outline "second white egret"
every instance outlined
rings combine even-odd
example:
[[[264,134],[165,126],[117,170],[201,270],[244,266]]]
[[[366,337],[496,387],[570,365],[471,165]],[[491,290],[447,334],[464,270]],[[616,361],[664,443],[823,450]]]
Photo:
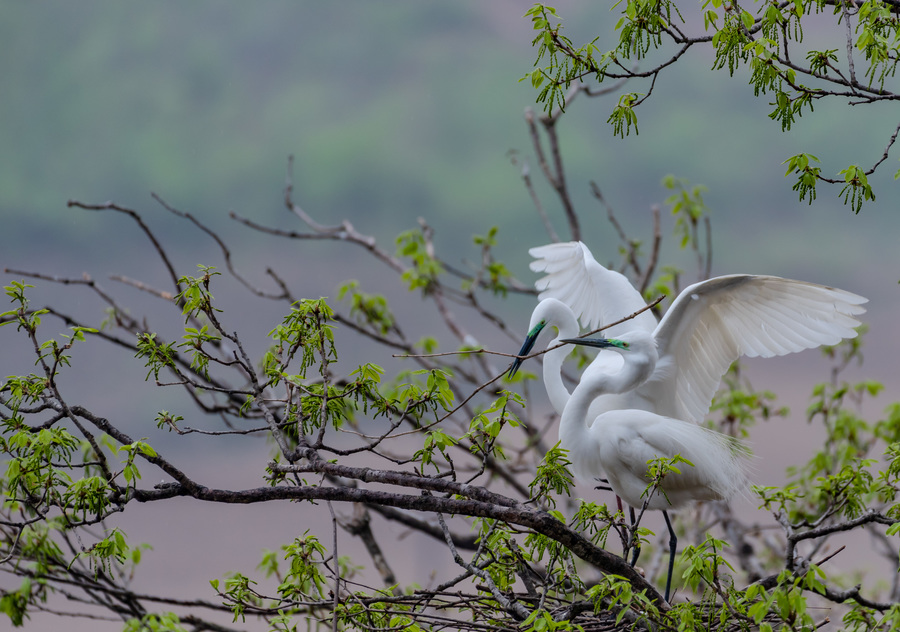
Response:
[[[594,399],[606,394],[622,393],[645,381],[653,373],[655,348],[652,336],[642,332],[628,334],[628,339],[579,339],[562,341],[611,349],[624,355],[624,367],[614,373],[586,371],[570,398],[561,417],[559,435],[561,447],[567,450],[576,476],[589,483],[604,472],[612,490],[632,507],[662,510],[669,532],[669,561],[664,599],[669,600],[677,538],[667,512],[695,501],[728,500],[747,485],[742,463],[747,454],[732,438],[696,424],[638,409],[615,409],[591,418],[589,408]],[[685,461],[662,477],[655,489],[651,487],[648,462],[660,458],[672,459],[677,455]]]

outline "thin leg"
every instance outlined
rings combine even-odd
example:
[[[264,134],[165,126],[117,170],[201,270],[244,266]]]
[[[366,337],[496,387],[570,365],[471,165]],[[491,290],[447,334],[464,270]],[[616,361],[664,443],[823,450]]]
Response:
[[[629,507],[631,527],[632,528],[631,533],[634,543],[633,555],[630,563],[633,568],[641,552],[640,540],[635,537],[636,525],[636,517],[634,507]]]
[[[666,585],[664,598],[668,603],[670,596],[670,590],[674,567],[674,561],[677,545],[677,537],[673,528],[667,512],[663,511],[663,515],[670,534],[669,547],[670,558],[669,561]]]

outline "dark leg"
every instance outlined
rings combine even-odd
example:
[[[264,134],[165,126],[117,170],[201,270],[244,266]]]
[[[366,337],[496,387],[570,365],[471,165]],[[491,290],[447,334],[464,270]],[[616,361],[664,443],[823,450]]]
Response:
[[[677,545],[677,538],[668,515],[666,511],[662,511],[663,515],[670,534],[669,547],[670,558],[669,561],[666,586],[664,598],[668,603],[670,596],[670,590],[674,567],[674,561]]]
[[[634,547],[633,554],[630,564],[634,567],[641,551],[640,542],[635,533],[637,525],[636,524],[636,519],[634,507],[629,507],[631,525],[633,542]]]

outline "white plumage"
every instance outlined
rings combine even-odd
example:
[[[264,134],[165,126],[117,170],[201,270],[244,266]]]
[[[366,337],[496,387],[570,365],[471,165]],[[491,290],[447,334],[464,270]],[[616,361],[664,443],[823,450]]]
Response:
[[[570,397],[560,372],[567,352],[564,347],[544,354],[544,382],[552,404],[561,415],[559,435],[561,446],[568,450],[576,475],[587,483],[605,474],[614,492],[631,506],[663,510],[670,533],[670,562],[665,596],[668,601],[676,539],[665,511],[695,500],[727,500],[747,485],[741,462],[747,453],[730,438],[700,426],[724,373],[739,356],[772,357],[854,338],[866,298],[838,289],[772,276],[728,275],[697,283],[682,291],[658,324],[649,312],[602,332],[611,339],[575,339],[580,323],[591,330],[606,325],[645,307],[644,299],[625,277],[598,264],[583,243],[573,242],[530,249],[533,270],[546,273],[536,284],[541,301],[534,310],[528,334],[519,355],[526,356],[547,324],[557,327],[558,335],[551,344],[570,342],[612,349],[621,355],[601,352],[585,371]],[[677,455],[690,462],[664,478],[657,493],[646,499],[648,460]],[[522,361],[517,358],[509,372],[513,376]]]
[[[747,454],[731,438],[696,424],[641,409],[613,409],[594,416],[589,413],[591,402],[601,395],[626,393],[647,380],[656,366],[656,347],[652,336],[643,332],[628,332],[619,339],[566,339],[562,340],[604,348],[618,352],[624,360],[622,368],[614,373],[586,371],[569,399],[560,420],[559,437],[561,447],[568,451],[576,476],[588,484],[604,474],[617,495],[633,507],[641,507],[646,500],[650,509],[666,510],[679,507],[693,500],[726,500],[745,485],[741,459]],[[678,454],[694,465],[679,465],[680,473],[667,476],[660,487],[664,493],[646,499],[648,461],[659,457],[672,458]]]
[[[625,331],[652,331],[660,357],[653,373],[643,385],[616,397],[604,398],[602,407],[595,406],[592,412],[622,408],[637,408],[688,421],[700,422],[708,411],[713,396],[727,368],[741,356],[769,357],[837,343],[844,338],[854,338],[866,298],[846,291],[810,283],[771,276],[733,275],[718,277],[692,285],[681,292],[658,325],[648,311],[603,333],[607,337],[621,337]],[[531,345],[547,323],[571,331],[573,316],[592,329],[625,317],[646,304],[624,276],[597,263],[583,243],[575,242],[533,248],[529,252],[538,258],[531,268],[548,273],[536,282],[542,300],[532,316]],[[561,380],[548,375],[547,363],[558,372],[566,353],[561,350],[545,358],[544,381],[555,409],[560,413],[569,396]],[[618,360],[600,359],[609,354],[599,354],[597,367],[618,367]],[[544,305],[548,297],[559,301]]]
[[[535,283],[540,299],[555,298],[569,306],[584,328],[592,330],[616,321],[646,307],[646,302],[625,276],[618,272],[608,269],[596,262],[587,246],[580,242],[565,242],[531,248],[528,253],[535,259],[530,265],[531,270],[546,274]],[[614,338],[621,333],[635,329],[653,330],[657,323],[655,316],[649,311],[645,311],[630,321],[605,330],[603,335]]]
[[[629,505],[663,511],[670,535],[669,548],[670,555],[665,593],[668,602],[677,540],[666,511],[699,500],[727,500],[747,485],[741,462],[747,453],[729,437],[692,423],[637,409],[615,409],[593,417],[589,413],[591,402],[599,396],[624,393],[643,383],[654,371],[656,364],[656,346],[652,335],[638,331],[623,334],[622,339],[567,339],[562,341],[607,348],[619,352],[624,360],[622,368],[614,373],[586,371],[570,398],[561,416],[559,432],[560,446],[567,450],[577,476],[588,483],[604,472],[611,489]],[[660,458],[672,458],[677,455],[688,461],[674,465],[678,471],[668,472],[654,489],[650,486],[648,461]]]

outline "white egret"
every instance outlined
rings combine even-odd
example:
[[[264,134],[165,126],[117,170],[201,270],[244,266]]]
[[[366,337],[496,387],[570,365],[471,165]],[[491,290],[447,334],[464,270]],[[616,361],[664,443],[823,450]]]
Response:
[[[653,337],[645,332],[637,331],[623,335],[622,339],[577,339],[564,341],[606,348],[619,352],[624,358],[624,367],[614,373],[587,371],[573,392],[561,417],[559,435],[561,447],[568,451],[576,476],[589,482],[605,471],[610,488],[632,507],[642,507],[662,511],[669,531],[669,562],[664,599],[669,600],[677,538],[666,511],[699,500],[727,500],[747,485],[741,462],[747,453],[729,437],[693,423],[666,417],[645,410],[625,409],[612,410],[594,417],[589,417],[589,407],[594,399],[605,394],[622,393],[647,380],[654,372],[656,347]],[[677,455],[688,461],[665,475],[654,492],[645,496],[651,481],[648,477],[648,461],[662,457],[671,459]]]
[[[530,265],[532,270],[547,274],[535,283],[541,300],[532,315],[528,334],[518,356],[529,354],[542,330],[549,324],[558,330],[558,337],[547,346],[555,346],[560,338],[577,336],[579,319],[587,329],[595,329],[609,325],[646,307],[643,297],[621,273],[608,269],[596,262],[588,248],[581,242],[551,244],[530,249],[529,254],[536,259]],[[561,375],[562,366],[568,351],[562,348],[545,353],[543,375],[546,390],[552,406],[558,414],[562,413],[569,396]],[[645,311],[628,321],[605,329],[604,336],[613,337],[636,328],[652,332],[658,323],[651,311]],[[621,367],[621,359],[614,354],[599,354],[591,364],[591,370],[614,371]],[[510,377],[514,376],[522,362],[517,357],[510,370]],[[597,403],[591,410],[599,414],[601,404]]]
[[[652,316],[616,325],[616,336],[620,339],[618,365],[608,360],[610,354],[601,354],[582,376],[577,413],[566,405],[571,400],[560,373],[566,351],[562,348],[547,353],[544,362],[544,382],[554,408],[570,420],[560,424],[560,441],[570,450],[577,475],[588,481],[605,471],[613,491],[633,507],[643,504],[635,490],[643,491],[648,481],[633,474],[646,464],[647,457],[630,463],[623,455],[637,456],[657,439],[658,456],[680,456],[702,464],[685,473],[684,495],[674,487],[668,499],[674,507],[688,499],[726,498],[733,492],[736,476],[723,447],[713,447],[723,437],[695,425],[707,414],[715,390],[728,367],[742,355],[769,357],[835,343],[855,336],[866,298],[841,290],[773,276],[731,275],[708,280],[688,287],[678,296],[658,326]],[[548,274],[536,283],[543,299],[533,313],[529,333],[519,355],[527,355],[543,329],[550,323],[560,331],[552,346],[560,342],[611,346],[605,343],[568,339],[567,332],[576,330],[578,317],[586,327],[595,328],[638,310],[645,304],[626,278],[600,266],[581,242],[535,248],[528,252],[539,258],[531,268]],[[585,433],[585,421],[607,419],[607,424],[592,423],[596,433],[609,433],[632,446],[618,450],[611,442],[605,451],[596,447],[599,443],[577,438]],[[678,437],[682,444],[675,453],[666,454]],[[697,457],[697,450],[710,453],[710,461]],[[522,361],[517,358],[509,371],[512,376]],[[670,548],[674,549],[674,534],[666,514],[671,539]],[[731,473],[714,476],[717,466]],[[617,333],[630,327],[632,332]]]
[[[866,298],[842,290],[773,276],[728,275],[696,283],[681,292],[658,325],[647,311],[603,334],[622,338],[624,330],[651,331],[658,349],[658,360],[647,381],[593,405],[592,413],[615,409],[636,408],[679,419],[700,423],[707,412],[716,389],[729,366],[740,357],[770,357],[837,343],[842,339],[855,337]],[[572,317],[579,317],[586,327],[595,328],[627,315],[644,306],[643,300],[625,277],[598,264],[580,241],[534,248],[528,252],[542,258],[531,265],[548,274],[536,283],[543,299],[533,314],[529,333],[519,355],[526,355],[547,323],[571,331]],[[567,352],[560,350],[545,358],[544,379],[553,406],[560,414],[569,396],[558,373]],[[590,368],[612,365],[600,354]],[[509,372],[513,376],[521,360],[515,360]],[[555,297],[565,305],[547,301]]]

